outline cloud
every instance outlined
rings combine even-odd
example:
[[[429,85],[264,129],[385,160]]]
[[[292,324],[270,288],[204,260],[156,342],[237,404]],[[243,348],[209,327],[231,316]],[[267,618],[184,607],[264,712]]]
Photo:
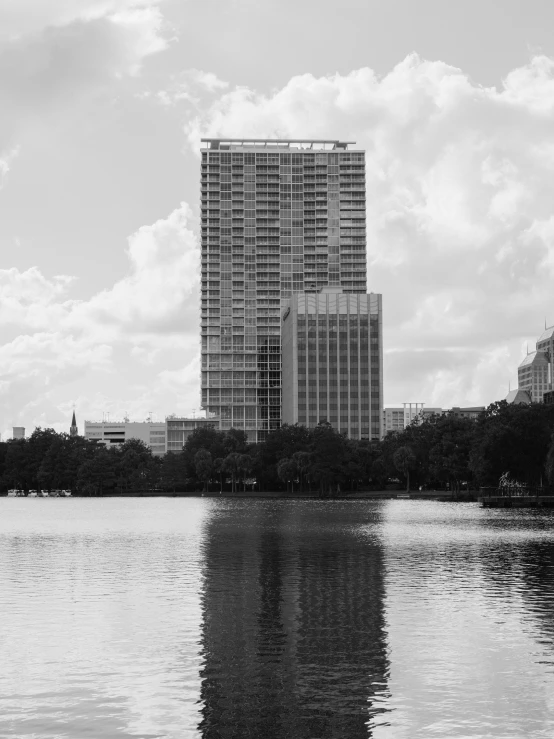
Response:
[[[0,152],[0,189],[2,189],[4,181],[8,174],[9,173],[12,161],[16,158],[19,152],[19,147],[13,147],[12,149],[4,152]]]
[[[214,73],[191,68],[172,78],[168,88],[155,93],[155,100],[165,106],[173,106],[185,102],[200,110],[204,100],[211,95],[216,94],[229,87],[229,83],[218,78]],[[150,97],[149,93],[143,94],[139,97]]]
[[[67,395],[86,383],[93,399],[106,384],[105,375],[109,375],[113,393],[118,399],[115,404],[142,415],[148,410],[165,408],[166,413],[198,405],[198,391],[190,377],[198,378],[199,248],[194,232],[195,223],[190,208],[183,203],[166,218],[141,228],[129,237],[127,251],[129,270],[127,275],[88,300],[69,300],[66,293],[74,278],[62,275],[48,278],[35,267],[21,272],[16,269],[0,270],[0,369],[4,434],[24,414],[32,420],[27,425],[41,422],[42,413],[56,421]],[[90,399],[81,403],[80,412],[88,417],[99,413]],[[184,385],[176,380],[182,371]]]
[[[189,333],[198,330],[195,324],[199,278],[199,251],[197,241],[190,224],[192,213],[188,205],[184,203],[167,218],[160,220],[150,226],[142,227],[130,237],[127,252],[130,264],[130,274],[88,301],[75,306],[68,319],[68,325],[100,328],[104,332],[120,334],[124,333],[128,336],[148,334],[154,337],[162,333]]]
[[[19,0],[0,7],[0,106],[2,110],[0,125],[0,151],[14,148],[24,140],[29,131],[39,130],[43,132],[50,117],[62,119],[82,101],[88,100],[126,76],[137,76],[146,58],[167,48],[164,20],[156,0],[86,0],[78,3],[67,0]]]
[[[554,207],[551,194],[554,171],[554,60],[540,56],[508,74],[501,89],[478,87],[462,71],[441,62],[427,62],[412,54],[381,79],[369,68],[318,78],[308,74],[292,78],[285,86],[268,95],[240,86],[225,92],[185,125],[185,137],[194,151],[198,151],[201,136],[355,139],[367,152],[368,287],[383,294],[387,364],[385,394],[386,402],[421,401],[445,405],[488,403],[505,396],[509,378],[515,379],[522,340],[540,333],[544,314],[554,323],[551,283],[554,260]]]

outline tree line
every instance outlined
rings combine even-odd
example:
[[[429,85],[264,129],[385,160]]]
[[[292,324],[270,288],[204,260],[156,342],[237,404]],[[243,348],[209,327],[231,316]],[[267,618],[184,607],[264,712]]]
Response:
[[[29,438],[0,442],[0,485],[2,489],[71,489],[73,493],[88,496],[158,492],[179,493],[209,492],[236,493],[243,491],[311,492],[323,497],[333,497],[347,491],[379,489],[395,486],[458,491],[486,486],[496,487],[502,475],[531,487],[554,482],[554,406],[535,404],[528,406],[510,405],[503,401],[491,405],[475,420],[449,414],[432,416],[401,431],[389,434],[381,441],[353,441],[336,432],[329,424],[323,423],[312,429],[297,425],[285,425],[269,434],[262,443],[249,444],[245,432],[238,430],[220,431],[210,428],[197,428],[187,439],[182,451],[156,457],[143,442],[133,439],[109,447],[49,429],[37,428]]]

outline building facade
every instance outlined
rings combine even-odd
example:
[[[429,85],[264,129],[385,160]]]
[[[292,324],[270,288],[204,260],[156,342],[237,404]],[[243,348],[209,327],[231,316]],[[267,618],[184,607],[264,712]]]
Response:
[[[166,453],[166,422],[131,422],[127,421],[117,422],[101,421],[103,422],[85,421],[84,426],[85,439],[109,446],[121,444],[130,439],[139,439],[151,449],[154,455],[160,456]]]
[[[282,344],[283,380],[283,422],[313,427],[326,420],[339,432],[345,432],[352,439],[381,439],[383,384],[382,359],[382,307],[381,294],[343,294],[340,288],[324,288],[320,294],[294,294],[283,314]]]
[[[538,350],[528,354],[519,365],[518,370],[518,389],[525,391],[529,394],[532,402],[543,402],[544,393],[552,389],[550,379],[550,364],[547,351],[542,350]]]
[[[366,294],[365,153],[350,142],[317,141],[204,139],[201,154],[201,248],[202,252],[201,327],[202,356],[201,403],[211,417],[218,418],[219,429],[243,428],[251,441],[259,441],[282,424],[281,317],[284,302],[300,292],[317,292],[328,285],[342,287],[344,292]]]
[[[24,439],[25,437],[25,427],[13,427],[12,430],[12,438],[15,439]]]
[[[412,423],[419,423],[429,418],[434,415],[444,415],[448,414],[463,418],[468,418],[474,420],[485,410],[485,406],[463,407],[453,407],[449,409],[445,409],[438,407],[424,407],[424,403],[404,403],[402,408],[398,407],[391,407],[383,409],[383,435],[395,431],[401,431]],[[418,408],[417,413],[414,412],[416,407]]]
[[[171,416],[166,419],[167,452],[177,452],[181,451],[188,438],[196,428],[219,428],[218,419],[200,418],[190,418]]]

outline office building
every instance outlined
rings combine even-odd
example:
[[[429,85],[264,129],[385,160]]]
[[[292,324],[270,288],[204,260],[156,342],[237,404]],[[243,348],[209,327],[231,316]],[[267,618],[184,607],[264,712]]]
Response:
[[[404,408],[398,407],[383,408],[383,422],[382,427],[383,431],[383,435],[393,432],[399,432],[405,429]]]
[[[139,439],[151,449],[154,455],[160,456],[166,453],[166,422],[132,422],[126,421],[114,422],[104,421],[98,422],[85,420],[84,433],[86,439],[94,442],[103,444],[109,447],[123,443],[130,439]]]
[[[131,422],[127,420],[117,422],[101,421],[85,421],[85,438],[89,440],[109,446],[121,444],[130,439],[138,439],[144,442],[152,451],[154,455],[160,456],[169,451],[174,452],[181,451],[187,439],[194,430],[200,428],[218,428],[218,419],[210,419],[202,417],[194,418],[178,417],[172,414],[163,422]]]
[[[343,294],[340,288],[329,287],[316,294],[294,294],[284,312],[282,334],[283,392],[283,423],[298,423],[312,428],[322,421],[328,421],[338,432],[345,432],[352,439],[380,439],[382,419],[382,327],[381,294]]]
[[[350,142],[321,141],[204,139],[201,153],[202,281],[201,288],[202,404],[210,417],[217,417],[219,429],[237,428],[246,430],[251,441],[259,441],[281,424],[281,316],[285,301],[302,292],[317,292],[328,286],[342,287],[344,293],[366,293],[365,154]]]
[[[537,341],[535,350],[545,352],[549,365],[549,383],[551,386],[553,381],[552,372],[552,363],[554,355],[554,327],[545,327],[545,329]]]
[[[434,415],[451,415],[462,418],[468,418],[475,421],[485,409],[485,406],[462,407],[455,406],[448,409],[444,409],[440,407],[425,407],[423,403],[404,403],[402,407],[391,407],[383,409],[383,435],[396,431],[401,431],[412,423],[420,423]]]
[[[525,391],[529,394],[532,402],[542,402],[544,393],[552,389],[550,381],[550,363],[547,351],[542,350],[538,350],[528,354],[519,365],[518,370],[518,389]]]
[[[544,404],[549,405],[554,405],[554,391],[550,390],[544,394],[543,399]]]
[[[24,439],[25,437],[25,427],[13,427],[12,432],[12,438],[15,439]]]
[[[532,401],[529,393],[525,390],[520,389],[516,389],[508,392],[508,394],[505,399],[508,404],[525,405],[530,405]]]

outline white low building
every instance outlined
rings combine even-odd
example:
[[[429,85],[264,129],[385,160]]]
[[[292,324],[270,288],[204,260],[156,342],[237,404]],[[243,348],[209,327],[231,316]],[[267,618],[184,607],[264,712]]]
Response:
[[[167,452],[166,441],[167,436],[166,429],[166,422],[134,422],[124,421],[120,422],[102,421],[85,421],[84,434],[86,439],[109,446],[121,444],[130,439],[138,439],[144,442],[152,451],[153,455],[163,455]]]
[[[84,421],[84,434],[86,439],[109,446],[121,444],[130,439],[139,439],[149,446],[153,454],[160,456],[169,451],[181,451],[187,439],[196,428],[218,428],[219,419],[201,417],[195,418],[177,417],[173,415],[167,417],[164,422],[154,422],[150,421],[140,422],[120,421],[116,422],[106,421]]]

